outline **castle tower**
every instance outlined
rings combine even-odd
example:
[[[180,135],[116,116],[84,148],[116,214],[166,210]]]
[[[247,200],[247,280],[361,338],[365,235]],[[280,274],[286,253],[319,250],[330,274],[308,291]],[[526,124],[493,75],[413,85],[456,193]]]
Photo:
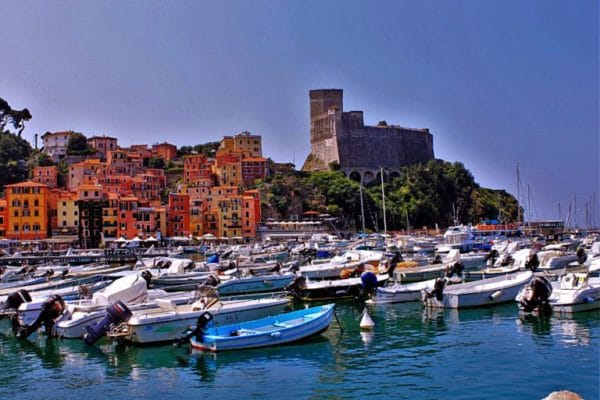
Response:
[[[302,169],[313,170],[320,170],[327,169],[329,164],[334,161],[339,162],[339,158],[337,144],[337,130],[340,122],[343,109],[343,90],[339,89],[320,89],[309,91],[310,105],[310,120],[311,124],[310,128],[311,148],[312,159],[307,161]]]
[[[310,104],[310,110],[311,122],[322,118],[328,114],[328,110],[332,107],[339,109],[339,111],[343,111],[343,90],[339,89],[318,89],[318,90],[309,90]]]

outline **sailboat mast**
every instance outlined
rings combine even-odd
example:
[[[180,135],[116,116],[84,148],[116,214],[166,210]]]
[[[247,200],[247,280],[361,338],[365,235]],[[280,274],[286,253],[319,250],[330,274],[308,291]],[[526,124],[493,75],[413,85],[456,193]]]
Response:
[[[381,182],[382,199],[383,205],[383,216],[384,230],[384,234],[387,234],[387,230],[386,213],[385,201],[384,184],[383,169],[382,167],[380,168]]]
[[[528,183],[527,185],[527,190],[528,208],[528,225],[530,228],[531,224],[531,212],[530,195],[530,187]]]
[[[361,178],[359,185],[360,191],[360,195],[361,215],[362,227],[362,231],[364,234],[366,230],[365,228],[365,224],[364,205],[363,197],[362,184],[362,175]]]
[[[519,169],[519,165],[518,161],[516,165],[517,185],[517,213],[518,211],[517,219],[517,223],[519,226],[521,222],[521,218],[520,199],[520,176]]]

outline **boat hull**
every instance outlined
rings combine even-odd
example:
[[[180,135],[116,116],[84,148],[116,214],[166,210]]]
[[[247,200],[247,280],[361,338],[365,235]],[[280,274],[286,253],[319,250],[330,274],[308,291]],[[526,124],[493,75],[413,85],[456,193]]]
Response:
[[[237,324],[209,330],[200,341],[193,337],[189,341],[193,349],[212,352],[237,350],[286,344],[302,340],[325,331],[333,320],[334,305],[330,304],[319,307],[283,314],[260,321],[253,321],[246,324]]]
[[[173,341],[181,337],[191,326],[196,324],[198,317],[206,311],[210,311],[214,316],[213,322],[216,326],[257,319],[281,313],[288,303],[288,299],[270,299],[252,307],[233,307],[229,309],[221,308],[193,311],[178,313],[174,310],[170,312],[165,310],[153,317],[151,312],[141,318],[132,318],[128,324],[128,329],[125,335],[115,336],[120,340],[136,344],[147,344]]]
[[[498,277],[460,284],[454,285],[444,290],[441,301],[424,291],[422,293],[422,301],[424,305],[428,307],[449,308],[467,308],[480,307],[513,301],[519,292],[531,279],[533,275],[531,271],[527,271],[516,274],[508,275],[504,277]]]

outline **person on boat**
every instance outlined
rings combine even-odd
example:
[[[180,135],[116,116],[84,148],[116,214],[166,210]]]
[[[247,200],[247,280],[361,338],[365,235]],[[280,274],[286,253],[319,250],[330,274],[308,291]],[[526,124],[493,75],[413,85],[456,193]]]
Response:
[[[443,263],[442,262],[441,255],[439,254],[437,254],[431,262],[432,265],[439,264]]]

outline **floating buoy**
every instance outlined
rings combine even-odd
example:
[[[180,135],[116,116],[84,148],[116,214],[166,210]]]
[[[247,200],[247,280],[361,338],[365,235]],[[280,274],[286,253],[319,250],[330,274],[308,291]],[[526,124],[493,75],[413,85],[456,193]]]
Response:
[[[371,330],[374,328],[375,324],[373,320],[368,313],[366,308],[365,307],[360,323],[360,328],[364,330]]]

